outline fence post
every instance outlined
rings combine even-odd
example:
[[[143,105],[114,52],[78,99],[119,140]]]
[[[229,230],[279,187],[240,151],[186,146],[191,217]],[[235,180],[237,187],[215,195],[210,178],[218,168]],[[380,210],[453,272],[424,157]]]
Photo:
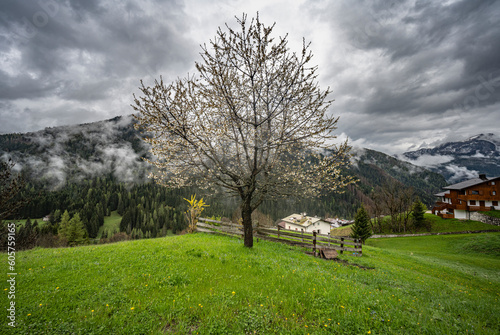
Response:
[[[316,256],[316,231],[313,231],[313,252],[315,258]]]
[[[341,237],[341,246],[340,244],[341,248],[340,253],[343,254],[343,253],[344,249],[343,251],[344,246],[343,241],[344,243],[344,237]]]
[[[280,230],[281,228],[278,224],[278,240],[280,237]]]
[[[303,239],[304,231],[302,228],[301,231],[302,236],[301,241],[304,242],[304,237]]]
[[[328,232],[328,245],[330,248],[331,239],[330,241],[331,237],[330,232]]]
[[[361,239],[358,239],[359,246],[361,250],[360,249],[359,255],[361,258],[362,254],[362,243]]]

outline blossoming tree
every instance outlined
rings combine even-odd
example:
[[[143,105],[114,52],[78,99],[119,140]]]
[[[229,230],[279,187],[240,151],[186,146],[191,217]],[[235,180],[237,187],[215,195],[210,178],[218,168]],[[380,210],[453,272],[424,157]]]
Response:
[[[141,81],[141,97],[134,96],[137,126],[145,131],[145,140],[150,143],[155,159],[149,162],[157,167],[152,177],[169,188],[194,185],[224,189],[241,199],[241,209],[245,246],[253,247],[253,236],[251,214],[264,200],[293,195],[314,196],[325,190],[339,190],[353,181],[353,177],[345,176],[340,171],[349,163],[347,142],[333,145],[338,118],[327,114],[332,101],[328,99],[329,89],[321,90],[317,82],[317,67],[309,65],[312,54],[304,40],[301,53],[289,52],[287,37],[272,38],[273,26],[264,26],[257,17],[248,22],[246,14],[241,19],[237,18],[240,30],[234,30],[226,24],[227,32],[219,28],[215,38],[207,45],[202,46],[201,61],[195,65],[198,73],[166,84],[161,77],[151,88]]]

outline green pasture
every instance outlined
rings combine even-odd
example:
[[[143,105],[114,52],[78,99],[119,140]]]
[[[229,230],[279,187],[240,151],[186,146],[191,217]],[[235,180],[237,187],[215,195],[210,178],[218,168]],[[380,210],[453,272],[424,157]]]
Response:
[[[500,327],[500,260],[498,252],[499,234],[488,234],[432,236],[413,238],[371,239],[364,248],[362,257],[341,256],[339,262],[314,258],[293,247],[266,241],[257,242],[252,249],[245,248],[241,239],[199,233],[189,235],[121,242],[112,244],[53,249],[36,249],[16,253],[15,299],[17,328],[11,329],[4,318],[0,333],[25,334],[468,334],[497,334]],[[7,306],[9,285],[4,281],[4,294],[1,301],[2,306]],[[7,275],[7,254],[2,254],[3,272]]]
[[[122,217],[116,211],[112,211],[110,216],[105,216],[104,218],[104,222],[103,226],[100,227],[97,236],[97,238],[101,238],[104,231],[108,231],[108,237],[112,236],[114,231],[115,232],[119,232],[120,224]]]
[[[492,211],[484,212],[480,212],[482,213],[489,216],[497,218],[500,218],[500,210],[490,210]]]

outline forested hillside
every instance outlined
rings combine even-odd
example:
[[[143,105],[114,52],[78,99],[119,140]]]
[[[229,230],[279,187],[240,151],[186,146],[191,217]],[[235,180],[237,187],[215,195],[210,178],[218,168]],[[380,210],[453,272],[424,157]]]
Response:
[[[88,233],[88,238],[96,238],[100,227],[104,224],[104,217],[110,215],[114,210],[123,217],[120,231],[130,234],[134,230],[141,230],[141,235],[151,237],[164,236],[167,230],[171,230],[175,233],[185,228],[183,216],[179,207],[182,198],[177,190],[170,190],[151,183],[139,184],[129,188],[109,177],[96,177],[96,178],[75,183],[70,183],[58,190],[46,191],[40,185],[28,184],[20,196],[30,200],[29,204],[19,211],[18,217],[25,218],[40,218],[48,216],[50,220],[48,224],[44,225],[44,232],[50,232],[57,235],[57,224],[60,220],[62,213],[67,210],[71,215],[78,213]]]
[[[208,204],[205,215],[227,217],[234,220],[238,217],[238,201],[221,194],[190,188],[173,190],[157,185],[146,177],[151,167],[141,159],[149,155],[148,149],[133,126],[133,117],[118,117],[113,119],[90,124],[52,128],[33,133],[0,135],[0,157],[11,158],[17,163],[15,167],[23,174],[27,183],[20,196],[31,199],[30,203],[17,214],[19,218],[41,218],[49,215],[51,224],[45,225],[45,232],[57,233],[57,224],[63,212],[67,210],[72,215],[78,213],[87,231],[89,238],[95,238],[104,221],[104,217],[115,211],[122,216],[120,231],[138,237],[154,237],[164,235],[168,229],[174,233],[185,228],[183,213],[188,204],[182,199],[194,194],[202,195]],[[413,187],[417,196],[429,206],[434,202],[434,196],[446,182],[442,176],[387,155],[373,150],[354,148],[351,166],[345,173],[354,175],[360,180],[357,184],[349,186],[343,193],[328,193],[318,198],[290,198],[264,202],[258,210],[272,222],[296,212],[306,212],[311,215],[352,218],[362,202],[370,206],[372,192],[392,179],[398,180],[406,187]]]

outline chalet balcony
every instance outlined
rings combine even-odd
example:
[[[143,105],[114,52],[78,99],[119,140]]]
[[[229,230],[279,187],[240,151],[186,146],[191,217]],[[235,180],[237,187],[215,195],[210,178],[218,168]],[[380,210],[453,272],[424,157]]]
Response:
[[[466,206],[468,207],[468,211],[490,211],[491,209],[491,207],[481,206]]]
[[[446,208],[449,208],[447,207],[452,205],[447,203],[441,202],[436,202],[432,210],[434,213],[434,211],[438,211],[442,210]]]
[[[444,214],[438,213],[437,215],[442,218],[445,219],[450,219],[454,218],[454,214],[452,213],[448,213]]]

